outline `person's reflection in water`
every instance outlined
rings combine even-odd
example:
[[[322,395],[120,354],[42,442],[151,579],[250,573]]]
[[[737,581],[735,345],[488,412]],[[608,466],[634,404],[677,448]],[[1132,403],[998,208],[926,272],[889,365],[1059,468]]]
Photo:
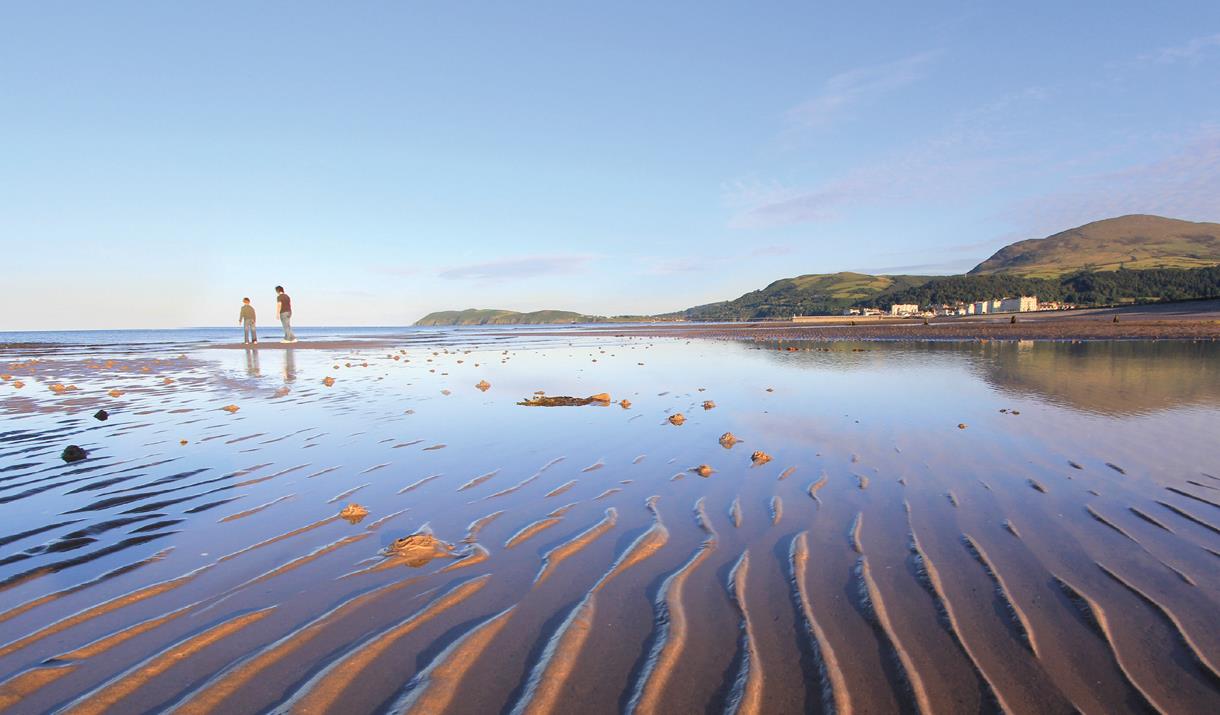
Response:
[[[260,377],[259,354],[257,349],[246,348],[245,353],[247,374],[252,377]]]
[[[284,379],[286,383],[294,382],[296,370],[295,363],[295,352],[293,348],[289,347],[284,350]]]

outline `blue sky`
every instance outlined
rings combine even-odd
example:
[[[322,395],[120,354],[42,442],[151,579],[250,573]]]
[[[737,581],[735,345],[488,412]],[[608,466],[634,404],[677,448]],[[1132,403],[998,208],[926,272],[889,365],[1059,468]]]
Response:
[[[5,3],[0,11],[0,245],[5,265],[0,330],[228,325],[247,294],[269,323],[275,283],[289,287],[299,324],[407,324],[430,310],[472,307],[555,308],[607,314],[667,311],[738,295],[786,275],[844,270],[941,273],[964,271],[1006,243],[1125,213],[1155,213],[1194,220],[1220,220],[1220,2],[649,3],[231,2],[187,3]]]

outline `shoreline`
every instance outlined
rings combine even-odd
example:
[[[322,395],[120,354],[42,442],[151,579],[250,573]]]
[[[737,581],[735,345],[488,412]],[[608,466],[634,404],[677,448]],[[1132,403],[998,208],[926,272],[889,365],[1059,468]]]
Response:
[[[461,331],[430,330],[426,336],[406,332],[375,337],[332,337],[288,343],[272,340],[252,345],[237,341],[194,344],[166,341],[177,349],[204,349],[264,351],[327,350],[380,350],[443,344],[454,339],[467,340],[490,336],[539,337],[578,337],[696,338],[763,341],[969,341],[992,340],[1074,341],[1139,340],[1185,340],[1212,341],[1220,339],[1220,299],[1116,307],[942,318],[860,318],[826,315],[816,322],[758,321],[732,323],[668,322],[645,324],[608,324],[532,326],[453,326]],[[130,348],[135,344],[114,345],[22,342],[0,345],[2,353],[60,347],[73,350]],[[144,349],[159,343],[139,343]]]

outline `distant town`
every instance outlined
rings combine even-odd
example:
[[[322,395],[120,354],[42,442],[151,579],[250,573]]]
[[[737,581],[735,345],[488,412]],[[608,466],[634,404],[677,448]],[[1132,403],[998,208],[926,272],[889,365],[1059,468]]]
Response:
[[[1041,311],[1053,311],[1071,309],[1076,306],[1057,302],[1039,302],[1036,296],[1022,296],[1010,298],[1000,298],[967,303],[948,305],[931,306],[925,309],[916,304],[892,304],[888,312],[878,308],[847,308],[841,315],[851,317],[953,317],[975,315],[1019,313]],[[792,322],[821,322],[826,320],[825,316],[793,316]]]

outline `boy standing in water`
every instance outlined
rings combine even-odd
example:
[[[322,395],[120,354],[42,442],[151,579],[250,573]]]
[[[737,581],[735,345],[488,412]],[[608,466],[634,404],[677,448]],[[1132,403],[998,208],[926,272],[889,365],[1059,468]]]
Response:
[[[292,312],[291,299],[285,292],[283,286],[276,286],[275,290],[277,294],[277,314],[282,324],[284,332],[284,337],[283,342],[288,343],[297,342],[291,327],[290,322]]]
[[[243,343],[257,343],[256,322],[256,315],[249,298],[246,297],[240,310],[239,321],[243,326]]]

